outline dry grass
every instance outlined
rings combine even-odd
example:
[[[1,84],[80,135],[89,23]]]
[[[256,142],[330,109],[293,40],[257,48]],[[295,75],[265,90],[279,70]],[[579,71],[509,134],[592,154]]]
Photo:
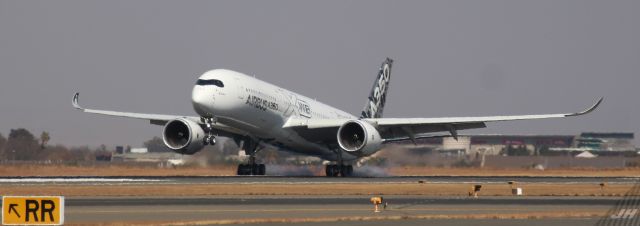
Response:
[[[342,217],[308,218],[298,218],[280,219],[276,218],[256,219],[216,220],[206,221],[178,222],[172,222],[158,225],[208,225],[215,224],[219,225],[228,224],[267,223],[305,223],[312,222],[317,223],[345,221],[368,221],[391,220],[418,220],[441,219],[533,219],[556,218],[574,218],[597,217],[602,217],[603,213],[594,211],[588,212],[583,211],[579,212],[572,212],[568,211],[563,213],[553,212],[538,212],[518,214],[450,214],[446,215],[442,214],[438,215],[403,215],[381,216],[364,216]]]
[[[636,177],[640,176],[640,168],[603,169],[587,168],[554,169],[545,170],[525,169],[508,169],[486,168],[443,168],[421,167],[415,167],[409,166],[407,167],[394,167],[389,169],[389,172],[393,175],[408,175],[431,176],[505,176],[566,176],[601,177]]]
[[[114,165],[88,166],[46,165],[24,164],[16,165],[0,165],[0,176],[231,176],[236,174],[236,166],[223,165],[219,166],[201,167],[188,167],[166,168]],[[582,168],[541,170],[527,169],[507,169],[485,168],[449,168],[417,167],[409,166],[407,167],[393,167],[386,169],[387,173],[394,176],[407,176],[411,175],[420,176],[577,176],[600,177],[617,177],[628,176],[635,177],[640,175],[640,168],[604,169]]]
[[[456,219],[474,219],[478,220],[483,219],[537,219],[560,218],[587,218],[602,217],[606,215],[600,211],[585,211],[566,211],[560,212],[554,211],[542,212],[520,213],[492,214],[441,214],[419,215],[394,215],[372,216],[329,217],[305,218],[261,218],[239,219],[211,220],[171,222],[118,222],[91,224],[81,223],[83,224],[68,224],[71,225],[216,225],[239,224],[262,224],[285,223],[327,223],[345,221],[352,221],[411,220]]]
[[[28,186],[14,185],[3,186],[0,190],[0,194],[7,195],[58,195],[78,197],[87,196],[170,196],[174,197],[187,196],[212,196],[235,195],[249,196],[254,195],[331,195],[335,196],[348,195],[417,195],[440,196],[466,196],[470,190],[471,184],[432,184],[428,183],[422,184],[417,183],[413,184],[312,184],[205,184],[183,185],[32,185]],[[603,191],[598,184],[520,184],[524,191],[525,195],[534,196],[621,196],[632,188],[633,184],[621,184],[609,185]],[[481,196],[509,196],[511,191],[508,184],[484,184],[480,193]]]
[[[115,165],[85,166],[49,165],[21,164],[15,165],[0,165],[0,176],[86,176],[226,176],[235,175],[236,171],[236,166],[231,166],[193,167],[160,168],[156,167],[135,166]]]

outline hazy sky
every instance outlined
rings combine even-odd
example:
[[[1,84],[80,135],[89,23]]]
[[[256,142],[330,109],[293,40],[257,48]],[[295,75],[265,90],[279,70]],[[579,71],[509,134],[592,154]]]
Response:
[[[490,123],[487,129],[470,131],[474,133],[556,134],[576,134],[582,131],[615,132],[640,132],[640,90],[640,1],[560,1],[556,0],[516,1],[450,1],[84,1],[0,1],[0,132],[6,136],[11,128],[25,127],[38,135],[43,130],[51,132],[51,142],[72,145],[120,144],[138,146],[154,135],[161,135],[162,127],[151,125],[146,121],[84,114],[71,108],[71,99],[74,92],[81,92],[80,102],[87,107],[135,112],[194,115],[190,101],[191,89],[198,76],[209,69],[222,68],[236,70],[317,99],[355,114],[362,109],[380,63],[388,56],[395,59],[385,117],[433,117],[575,112],[589,106],[602,95],[606,100],[594,114],[576,118],[499,123]]]

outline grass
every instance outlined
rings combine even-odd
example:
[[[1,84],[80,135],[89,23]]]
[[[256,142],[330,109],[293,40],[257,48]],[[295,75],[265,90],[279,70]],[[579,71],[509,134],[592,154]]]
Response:
[[[189,166],[185,166],[173,168],[161,168],[149,166],[121,165],[110,164],[90,166],[48,165],[24,164],[17,164],[13,165],[0,165],[0,176],[20,176],[24,177],[29,176],[232,176],[236,174],[236,166],[230,165],[222,165],[205,167]],[[407,176],[411,175],[416,176],[575,176],[598,177],[636,177],[640,176],[640,168],[603,169],[587,168],[553,169],[548,170],[520,169],[480,168],[443,168],[411,166],[404,167],[395,167],[383,168],[386,174],[394,176]],[[311,167],[317,176],[322,176],[322,170],[315,170],[319,167]],[[301,166],[300,169],[306,168]]]
[[[421,183],[382,184],[325,184],[321,183],[299,184],[216,184],[166,185],[162,184],[150,185],[32,185],[28,186],[20,185],[6,185],[1,188],[2,195],[57,195],[77,197],[98,196],[168,196],[176,197],[187,196],[216,196],[237,195],[241,196],[264,195],[330,195],[335,196],[358,195],[415,195],[438,196],[467,196],[472,184],[452,183]],[[609,185],[602,191],[599,184],[528,184],[524,183],[519,185],[527,196],[622,196],[632,188],[633,184],[619,184]],[[511,196],[511,191],[509,185],[505,184],[484,184],[479,194],[481,196]]]
[[[349,183],[325,184],[320,183],[300,184],[242,184],[242,189],[238,189],[238,184],[232,184],[152,185],[32,185],[28,186],[18,185],[4,185],[0,190],[1,195],[54,195],[77,196],[174,196],[243,195],[367,195],[371,194],[394,195],[403,195],[464,196],[468,194],[471,184],[459,183],[419,183],[402,183],[396,184],[382,183],[360,184]],[[0,176],[228,176],[235,175],[235,166],[189,167],[164,168],[118,165],[78,166],[17,164],[0,166]],[[391,175],[411,175],[434,176],[442,175],[467,176],[573,176],[606,177],[632,176],[637,177],[640,173],[640,168],[608,169],[560,169],[543,171],[526,169],[448,168],[413,167],[394,167],[386,170]],[[601,190],[599,183],[589,184],[544,184],[520,183],[518,186],[523,188],[525,195],[540,196],[621,196],[631,188],[632,184],[612,184]],[[508,184],[484,184],[480,195],[491,196],[505,196],[512,194]],[[183,192],[188,189],[188,194]]]
[[[531,169],[509,168],[505,169],[497,168],[443,168],[423,167],[408,166],[404,167],[394,167],[389,169],[390,174],[395,175],[401,175],[438,176],[442,175],[451,176],[564,176],[587,177],[636,177],[640,176],[640,168],[625,168],[607,169],[585,168],[575,168],[555,169],[541,170]]]
[[[18,176],[22,177],[33,176],[226,176],[235,175],[237,167],[225,165],[206,167],[189,167],[161,168],[150,166],[120,165],[110,165],[112,164],[89,166],[49,165],[21,164],[13,165],[0,165],[0,176]]]
[[[163,222],[155,222],[151,221],[145,222],[141,221],[137,222],[121,222],[99,223],[95,224],[87,223],[76,224],[72,223],[67,225],[161,225],[217,225],[240,224],[266,224],[289,223],[293,224],[298,223],[328,223],[349,221],[356,222],[379,221],[406,220],[428,220],[445,219],[449,220],[458,219],[471,219],[475,220],[488,219],[496,220],[501,219],[514,219],[527,220],[557,218],[599,218],[606,215],[599,211],[576,211],[568,210],[561,212],[553,211],[522,213],[506,213],[502,214],[498,213],[488,214],[434,214],[412,215],[398,215],[394,214],[390,215],[370,216],[326,217],[302,218],[260,218],[238,219],[210,220],[181,221]]]

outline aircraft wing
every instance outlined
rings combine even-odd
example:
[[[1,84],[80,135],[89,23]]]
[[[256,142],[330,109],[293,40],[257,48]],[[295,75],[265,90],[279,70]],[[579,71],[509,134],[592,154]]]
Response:
[[[156,125],[164,125],[168,122],[175,119],[181,118],[185,118],[201,124],[200,117],[192,116],[165,115],[161,114],[147,114],[141,113],[123,112],[103,110],[87,109],[80,106],[78,102],[79,97],[79,93],[75,93],[72,103],[73,107],[84,112],[88,113],[104,115],[119,117],[149,120],[150,123]],[[212,126],[216,129],[236,134],[245,134],[245,132],[239,130],[228,126],[218,122],[217,122]]]
[[[584,115],[589,113],[596,109],[604,99],[602,97],[591,107],[583,111],[575,113],[544,114],[530,115],[500,116],[470,117],[454,117],[432,118],[372,118],[360,119],[370,123],[378,129],[385,142],[390,142],[404,140],[412,140],[429,137],[429,133],[442,132],[449,132],[453,137],[457,137],[457,131],[460,130],[486,127],[485,122],[509,121],[537,119],[560,118]],[[284,127],[296,128],[297,131],[303,128],[311,130],[326,130],[334,127],[335,130],[350,119],[307,119],[293,118],[288,121]]]

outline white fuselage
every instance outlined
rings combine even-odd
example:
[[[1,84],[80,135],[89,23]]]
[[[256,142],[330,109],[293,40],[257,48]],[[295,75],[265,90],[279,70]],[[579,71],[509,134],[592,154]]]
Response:
[[[326,144],[310,142],[300,136],[292,129],[282,128],[289,118],[330,119],[342,118],[355,119],[356,117],[343,111],[304,96],[238,72],[222,69],[216,69],[204,73],[198,80],[218,80],[222,83],[215,85],[195,85],[192,94],[192,100],[195,111],[202,117],[215,117],[217,121],[246,132],[250,135],[259,138],[265,142],[286,150],[320,157],[329,160],[336,160],[336,154]],[[344,153],[343,160],[352,160],[357,157]]]

